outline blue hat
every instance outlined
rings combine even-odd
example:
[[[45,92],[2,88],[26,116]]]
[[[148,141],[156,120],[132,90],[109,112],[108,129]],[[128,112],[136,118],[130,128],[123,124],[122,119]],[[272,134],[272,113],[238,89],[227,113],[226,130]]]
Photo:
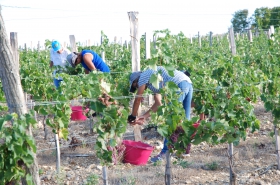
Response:
[[[59,51],[61,48],[61,46],[59,42],[57,41],[53,41],[52,43],[52,47],[55,52]]]

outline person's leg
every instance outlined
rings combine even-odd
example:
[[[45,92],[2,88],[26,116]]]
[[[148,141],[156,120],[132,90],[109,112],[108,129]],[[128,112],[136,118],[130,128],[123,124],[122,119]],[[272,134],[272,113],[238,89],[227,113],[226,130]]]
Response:
[[[155,162],[163,160],[166,156],[166,151],[167,153],[168,149],[167,143],[168,141],[165,137],[164,141],[163,148],[159,154],[155,156],[150,159],[151,162]]]
[[[191,104],[193,93],[193,89],[192,84],[188,83],[187,85],[188,89],[188,93],[186,93],[185,99],[183,101],[183,106],[185,110],[185,114],[187,119],[190,120],[191,108]]]
[[[180,88],[182,93],[180,97],[179,96],[179,101],[182,102],[183,106],[185,110],[185,114],[188,120],[189,118],[190,120],[191,103],[193,90],[192,88],[192,84],[191,84],[186,81],[184,81],[178,84],[179,89]],[[168,152],[168,148],[167,143],[168,141],[165,137],[163,149],[161,151],[158,155],[152,158],[151,157],[151,162],[155,162],[161,160],[165,157],[165,154],[167,150]],[[190,146],[189,147],[190,149]]]
[[[178,86],[181,90],[181,94],[182,93],[180,97],[179,98],[179,102],[182,102],[184,110],[185,110],[185,114],[187,119],[190,120],[191,106],[192,97],[193,93],[193,89],[192,84],[191,84],[186,81],[184,81],[180,83],[179,82]]]
[[[182,93],[182,94],[179,99],[180,102],[182,102],[185,112],[185,115],[188,120],[190,120],[191,107],[192,101],[193,89],[192,84],[188,83],[189,82],[179,83],[179,88],[181,89]],[[185,154],[183,155],[189,156],[190,151],[191,147],[191,143],[189,143],[185,149]]]
[[[193,92],[193,88],[191,83],[190,85],[189,92],[183,102],[186,116],[190,121],[191,104]],[[191,144],[190,142],[187,146],[186,151],[185,149],[185,154],[186,156],[190,156]]]
[[[54,84],[57,89],[60,85],[60,83],[62,80],[54,78]]]
[[[165,153],[169,150],[168,149],[167,143],[168,141],[165,137],[164,141],[163,148],[161,152],[161,153]]]

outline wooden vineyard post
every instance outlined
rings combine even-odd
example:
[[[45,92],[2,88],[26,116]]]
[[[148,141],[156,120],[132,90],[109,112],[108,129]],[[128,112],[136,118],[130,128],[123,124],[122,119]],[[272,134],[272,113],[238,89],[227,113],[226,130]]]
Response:
[[[231,185],[235,185],[237,180],[237,178],[236,174],[233,170],[233,164],[234,166],[233,159],[233,143],[229,143],[228,147],[229,161],[230,177],[230,183]],[[231,50],[233,56],[236,55],[236,47],[234,37],[233,27],[229,28],[229,38],[230,42]]]
[[[157,49],[156,43],[157,37],[156,39],[156,35],[153,35],[153,36],[154,49]]]
[[[18,46],[18,42],[17,33],[15,32],[10,32],[10,41],[11,47],[13,54],[14,59],[16,67],[16,69],[19,69],[20,65],[19,67],[19,59]]]
[[[250,30],[248,30],[248,38],[251,43],[253,42],[252,33],[252,31]]]
[[[115,35],[114,40],[114,60],[118,59],[117,58],[117,51],[116,47],[117,43],[117,37]]]
[[[212,34],[213,34],[210,30],[210,32],[209,36],[210,34],[209,39],[209,43],[211,49],[212,47]],[[212,50],[210,50],[210,54],[212,54]]]
[[[33,110],[35,106],[35,100],[34,102],[31,98],[31,109]],[[34,118],[36,121],[37,123],[37,113],[38,112],[34,111]]]
[[[93,134],[93,120],[91,116],[90,116],[89,120],[88,118],[90,130],[90,134]]]
[[[104,62],[106,62],[105,59],[105,51],[101,51],[101,58],[102,58]],[[103,36],[101,36],[101,42],[100,42],[102,46],[103,40]]]
[[[233,28],[232,27],[229,29],[229,33],[230,45],[231,51],[233,56],[236,55],[236,46],[234,36]]]
[[[146,32],[145,34],[145,59],[150,59],[150,40]],[[154,95],[150,94],[148,96],[148,104],[149,106],[153,103],[154,99],[153,101],[153,96]]]
[[[40,49],[40,41],[38,41],[37,50],[39,53]]]
[[[60,172],[60,152],[59,139],[58,134],[55,134],[55,138],[56,152],[56,159],[57,157],[56,162],[56,168],[58,175]]]
[[[103,166],[102,169],[103,183],[104,185],[108,185],[108,179],[107,170],[106,166]]]
[[[128,12],[128,14],[130,22],[131,45],[132,55],[132,72],[139,71],[141,70],[140,65],[140,41],[138,31],[139,26],[138,25],[138,12]],[[134,126],[134,133],[135,141],[140,141],[142,140],[141,135],[141,126],[137,124],[135,125]],[[138,116],[141,111],[141,104],[138,110]]]
[[[198,33],[198,40],[199,48],[201,48],[201,37],[199,31]]]
[[[87,43],[91,50],[90,38],[89,40],[88,38]]]
[[[270,31],[270,30],[269,28],[266,32],[265,30],[265,32],[267,36],[269,40],[270,38],[270,34],[271,36]]]
[[[280,170],[280,138],[279,133],[279,129],[276,125],[274,127],[274,131],[276,143],[276,147],[277,161],[277,169]],[[273,40],[274,42],[274,26],[270,26],[270,34],[269,39]]]
[[[47,116],[44,116],[43,122],[44,132],[44,140],[47,140],[47,136],[48,134],[46,126],[46,122]]]
[[[171,151],[167,150],[166,155],[166,167],[165,171],[166,169],[165,174],[165,185],[170,185],[171,183],[171,173],[170,158],[170,152]]]
[[[239,38],[239,33],[236,33],[236,39],[238,42]]]
[[[277,160],[277,169],[280,170],[280,138],[279,133],[279,129],[275,124],[274,128],[274,132],[276,141],[276,146]]]
[[[120,37],[120,39],[119,44],[122,45],[123,44],[122,41],[122,37]]]
[[[274,27],[275,26],[271,25],[269,31],[269,35],[270,33],[269,38],[270,39],[274,41]]]
[[[125,41],[124,46],[127,50],[128,48],[128,43],[129,42]]]
[[[150,41],[147,33],[145,33],[145,59],[150,59]]]
[[[21,82],[19,71],[19,64],[15,60],[11,46],[9,42],[4,22],[1,12],[1,5],[0,8],[0,46],[1,50],[0,55],[0,78],[2,85],[2,89],[4,93],[8,107],[9,113],[15,113],[19,115],[19,116],[24,115],[28,113],[26,103],[24,98],[24,94]],[[29,155],[31,155],[33,159],[33,163],[31,165],[27,166],[23,160],[22,164],[18,164],[20,168],[24,168],[26,173],[32,177],[32,182],[29,182],[33,184],[40,185],[41,183],[39,176],[39,171],[36,153],[33,153],[31,149]],[[25,130],[28,136],[32,138],[32,134],[31,125]],[[28,184],[28,179],[25,176],[21,178],[21,184],[25,185]],[[10,182],[6,182],[6,184],[12,184],[15,182],[11,181]]]
[[[76,44],[75,37],[74,35],[70,35],[69,37],[70,41],[70,45],[72,53],[73,52],[77,52],[77,48]]]

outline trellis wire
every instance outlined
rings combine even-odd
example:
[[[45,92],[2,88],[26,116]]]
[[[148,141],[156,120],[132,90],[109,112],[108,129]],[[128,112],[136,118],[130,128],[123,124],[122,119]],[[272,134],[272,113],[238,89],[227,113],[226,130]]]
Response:
[[[35,105],[34,102],[30,103],[26,103],[27,106],[31,106],[31,105],[35,106],[36,105],[53,105],[65,103],[69,102],[69,101],[41,101],[36,100]],[[126,96],[110,97],[113,99],[117,99],[115,100],[122,99],[129,99],[137,97],[147,97],[153,94],[146,94],[142,95],[134,95]],[[224,87],[218,86],[218,87],[206,89],[194,89],[194,92],[198,92],[209,91],[215,90],[218,91],[222,89],[227,89],[231,87]],[[98,100],[99,99],[91,99],[86,98],[82,99],[70,100],[70,104],[71,103],[77,102],[77,101],[81,103],[84,102],[94,102]],[[250,84],[245,83],[244,86],[260,85],[261,84],[269,83],[272,81],[268,80],[266,81],[257,82]],[[21,106],[24,104],[16,104],[17,106]],[[1,103],[7,103],[4,101],[0,102]],[[13,105],[15,106],[15,104]]]

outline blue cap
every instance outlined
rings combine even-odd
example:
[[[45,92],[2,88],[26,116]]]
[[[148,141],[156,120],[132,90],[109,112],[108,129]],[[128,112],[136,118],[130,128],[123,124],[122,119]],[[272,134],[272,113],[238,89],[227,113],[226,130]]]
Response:
[[[52,47],[55,52],[59,51],[61,48],[61,46],[59,42],[57,41],[53,41],[52,43]]]

